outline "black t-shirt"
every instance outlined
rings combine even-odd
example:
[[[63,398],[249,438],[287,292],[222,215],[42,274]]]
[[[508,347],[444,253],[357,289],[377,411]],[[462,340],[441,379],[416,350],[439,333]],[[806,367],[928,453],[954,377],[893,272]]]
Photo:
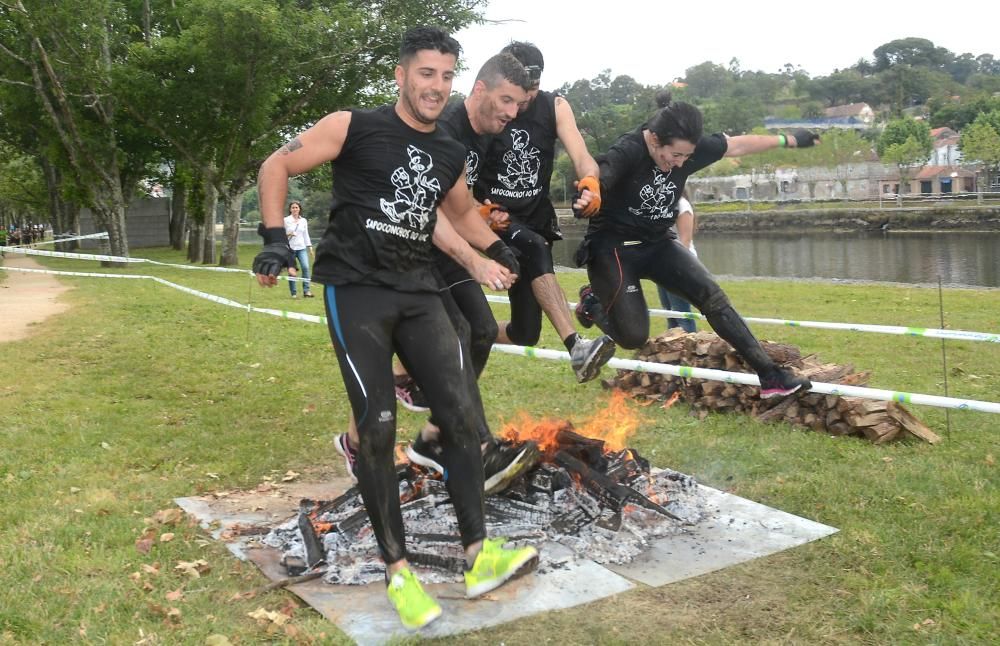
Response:
[[[513,221],[519,222],[551,239],[561,239],[553,207],[549,199],[549,189],[554,163],[557,136],[555,106],[556,94],[540,91],[528,109],[508,124],[500,135],[494,138],[475,187],[475,197],[480,201],[490,200],[507,208]]]
[[[471,193],[478,178],[482,164],[494,135],[490,134],[477,134],[471,124],[464,101],[456,101],[447,105],[438,121],[441,130],[463,145],[466,151],[465,166],[467,187]],[[437,265],[446,283],[450,283],[456,280],[468,278],[467,271],[446,253],[435,247],[433,253]]]
[[[643,126],[620,137],[606,153],[596,158],[600,171],[602,206],[600,213],[589,221],[587,239],[606,238],[621,240],[655,241],[674,235],[670,230],[677,217],[677,205],[689,176],[722,158],[728,149],[726,138],[721,134],[704,136],[699,140],[691,157],[680,167],[664,172],[657,167],[649,153],[643,134]]]
[[[391,104],[371,110],[353,110],[347,136],[340,154],[332,163],[335,178],[329,223],[317,248],[313,279],[320,283],[333,285],[358,284],[387,286],[402,291],[437,291],[438,285],[432,270],[432,237],[437,217],[437,207],[461,176],[465,158],[464,148],[439,128],[429,133],[414,130],[403,122]]]
[[[470,192],[478,180],[481,168],[494,135],[488,134],[477,134],[473,128],[464,101],[457,101],[447,105],[437,123],[443,131],[463,145],[466,150],[466,182]]]

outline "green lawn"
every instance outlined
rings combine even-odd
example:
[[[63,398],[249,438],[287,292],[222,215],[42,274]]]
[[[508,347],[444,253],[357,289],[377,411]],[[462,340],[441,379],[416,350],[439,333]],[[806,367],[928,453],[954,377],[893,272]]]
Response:
[[[347,423],[347,406],[334,356],[323,326],[226,308],[148,281],[60,278],[75,288],[64,297],[73,309],[45,323],[27,340],[1,345],[0,423],[0,643],[202,644],[211,635],[225,635],[233,643],[340,643],[347,637],[307,607],[294,611],[290,631],[268,631],[246,613],[286,608],[295,597],[283,591],[247,599],[236,596],[267,583],[252,565],[241,563],[192,523],[159,527],[151,518],[177,497],[254,486],[291,469],[313,479],[343,472],[330,438]],[[712,415],[700,422],[677,407],[638,409],[644,423],[632,444],[655,464],[691,474],[704,483],[841,529],[835,536],[766,558],[659,589],[644,588],[571,610],[555,612],[450,640],[453,644],[818,643],[993,643],[1000,620],[1000,497],[997,490],[998,416],[952,411],[948,431],[944,410],[921,407],[910,408],[946,440],[936,447],[913,440],[877,447],[857,438],[837,438],[732,416]],[[938,327],[938,293],[931,289],[739,280],[723,285],[739,311],[752,316]],[[759,337],[800,345],[802,351],[872,371],[874,387],[943,395],[940,340],[757,325]],[[596,382],[577,386],[565,364],[496,354],[480,382],[488,417],[497,425],[518,411],[581,420],[606,405],[607,395]],[[159,268],[102,269],[96,262],[44,259],[51,269],[154,274],[189,287],[260,306],[322,314],[322,299],[291,301],[285,286],[263,291],[242,275]],[[949,395],[1000,401],[1000,348],[995,344],[948,342]],[[1000,331],[1000,290],[946,290],[944,299],[947,327],[992,332]],[[202,558],[211,569],[195,579],[174,567]],[[424,419],[400,409],[401,434],[410,436]],[[142,249],[135,255],[183,263],[175,251]],[[572,301],[584,274],[568,273],[560,277]],[[136,549],[147,526],[156,528],[150,551]],[[547,324],[541,346],[562,348]],[[244,247],[241,258],[248,266],[254,248]]]

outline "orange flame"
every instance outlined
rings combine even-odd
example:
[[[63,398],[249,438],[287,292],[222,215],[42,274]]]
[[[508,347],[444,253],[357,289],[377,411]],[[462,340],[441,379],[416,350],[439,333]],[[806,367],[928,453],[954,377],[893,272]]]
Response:
[[[591,418],[575,428],[570,422],[563,420],[555,420],[548,418],[535,419],[523,412],[519,412],[516,420],[504,424],[500,434],[503,439],[516,442],[534,440],[542,451],[548,453],[554,452],[558,448],[557,435],[560,430],[572,430],[581,435],[604,441],[606,450],[617,451],[626,448],[626,441],[639,427],[639,417],[634,410],[627,405],[627,397],[622,391],[614,391],[609,401],[608,406],[594,414]]]
[[[665,409],[669,409],[680,397],[680,391],[678,390],[673,393],[662,405],[661,408]]]

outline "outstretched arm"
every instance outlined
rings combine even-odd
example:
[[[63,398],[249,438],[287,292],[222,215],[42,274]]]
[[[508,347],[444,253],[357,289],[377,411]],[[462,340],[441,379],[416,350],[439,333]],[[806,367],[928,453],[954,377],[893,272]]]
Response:
[[[819,136],[807,130],[799,129],[789,134],[773,135],[741,135],[727,138],[728,147],[724,157],[735,157],[762,152],[775,148],[782,147],[794,148],[812,146],[820,142]]]

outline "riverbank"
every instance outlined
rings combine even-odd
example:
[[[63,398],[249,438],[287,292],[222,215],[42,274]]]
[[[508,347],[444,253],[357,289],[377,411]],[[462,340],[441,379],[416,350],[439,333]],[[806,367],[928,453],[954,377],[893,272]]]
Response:
[[[987,231],[992,232],[1000,231],[1000,206],[970,207],[940,206],[899,208],[887,205],[883,208],[782,209],[718,212],[697,209],[699,231],[728,232],[790,232],[819,231],[826,232],[887,230],[924,232],[945,230],[971,232]],[[569,209],[556,209],[561,224],[576,222]]]

